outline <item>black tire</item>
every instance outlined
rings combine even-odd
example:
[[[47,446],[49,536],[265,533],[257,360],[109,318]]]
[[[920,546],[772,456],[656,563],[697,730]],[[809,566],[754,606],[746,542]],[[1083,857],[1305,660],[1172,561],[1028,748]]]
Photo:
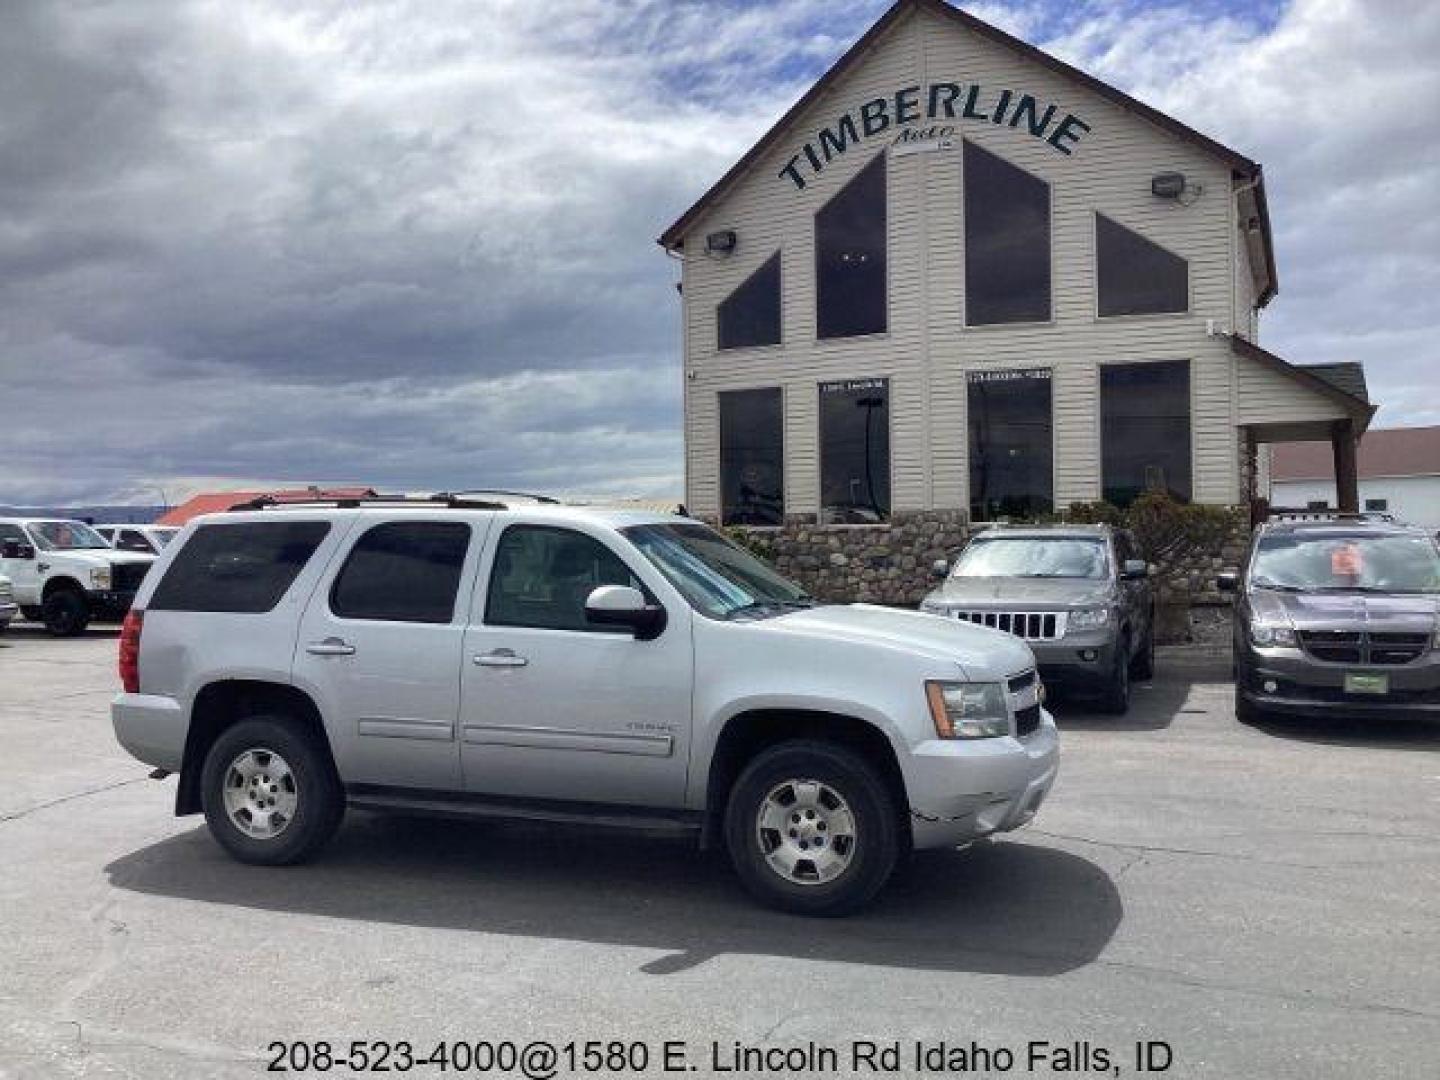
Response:
[[[1238,722],[1245,725],[1254,725],[1263,720],[1265,716],[1264,711],[1255,705],[1246,697],[1237,681],[1235,689],[1235,715]]]
[[[1130,664],[1130,677],[1132,681],[1148,681],[1153,679],[1155,670],[1155,653],[1154,620],[1152,611],[1151,619],[1144,638]]]
[[[1109,682],[1099,700],[1100,710],[1111,715],[1123,715],[1128,712],[1130,704],[1130,662],[1128,658],[1129,638],[1122,638],[1117,644],[1114,666]]]
[[[31,622],[40,623],[44,622],[44,612],[42,607],[22,606],[21,613],[26,620]]]
[[[731,859],[744,886],[756,899],[769,906],[792,913],[814,916],[839,916],[853,913],[871,901],[891,876],[902,848],[900,812],[878,768],[856,753],[836,744],[815,740],[795,740],[775,745],[756,756],[746,767],[728,795],[725,820],[725,836]],[[816,781],[844,801],[853,822],[853,842],[846,867],[832,880],[821,883],[792,880],[769,866],[758,818],[771,793],[790,780]]]
[[[295,864],[313,858],[329,841],[341,822],[345,808],[343,792],[327,748],[318,738],[286,716],[259,716],[243,720],[222,732],[206,755],[201,778],[202,806],[211,834],[230,855],[244,863],[274,866]],[[294,790],[294,810],[283,825],[276,823],[274,836],[258,837],[245,831],[227,809],[225,795],[230,767],[249,751],[262,766],[277,754],[289,768],[289,784],[263,773],[273,793]]]
[[[44,599],[42,618],[48,632],[54,637],[71,637],[81,635],[88,626],[90,618],[89,607],[83,594],[71,588],[62,588],[52,593]]]

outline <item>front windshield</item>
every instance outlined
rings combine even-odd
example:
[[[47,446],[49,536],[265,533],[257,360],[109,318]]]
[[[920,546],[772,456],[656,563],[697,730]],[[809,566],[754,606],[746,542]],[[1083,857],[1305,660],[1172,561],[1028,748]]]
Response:
[[[688,524],[631,526],[621,532],[679,590],[694,608],[712,617],[725,618],[742,611],[780,609],[794,605],[807,606],[810,600],[802,588],[786,579],[750,553],[704,525]]]
[[[1284,590],[1373,591],[1395,593],[1440,593],[1440,553],[1427,537],[1402,535],[1330,534],[1317,536],[1277,535],[1264,538],[1259,545],[1251,573],[1251,583],[1257,587]]]
[[[80,522],[66,521],[30,522],[27,527],[37,547],[46,551],[86,549],[108,549],[109,545],[94,529]]]
[[[1012,537],[976,540],[961,554],[951,576],[965,578],[1064,578],[1101,580],[1107,576],[1108,561],[1104,542],[1098,538],[1072,537]]]

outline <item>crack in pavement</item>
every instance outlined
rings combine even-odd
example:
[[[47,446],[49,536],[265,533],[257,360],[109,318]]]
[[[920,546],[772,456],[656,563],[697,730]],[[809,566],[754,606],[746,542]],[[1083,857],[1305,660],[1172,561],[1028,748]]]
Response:
[[[56,806],[148,780],[148,775],[121,780],[57,797],[19,810],[0,815],[0,824],[11,822]]]
[[[1026,831],[1030,834],[1067,841],[1082,843],[1109,849],[1121,854],[1144,853],[1167,854],[1227,860],[1320,871],[1336,869],[1336,864],[1313,864],[1264,858],[1257,856],[1207,850],[1101,840],[1075,835],[1050,832],[1032,827]]]

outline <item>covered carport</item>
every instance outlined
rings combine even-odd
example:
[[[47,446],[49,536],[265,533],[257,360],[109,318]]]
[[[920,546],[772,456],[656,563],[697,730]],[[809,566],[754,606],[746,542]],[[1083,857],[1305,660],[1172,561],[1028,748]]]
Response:
[[[1360,512],[1357,460],[1359,442],[1378,408],[1369,401],[1363,366],[1357,363],[1295,365],[1237,335],[1231,335],[1231,347],[1236,356],[1237,421],[1247,468],[1246,495],[1255,518],[1263,517],[1268,508],[1257,492],[1259,447],[1272,443],[1328,441],[1332,447],[1338,511],[1345,513]]]

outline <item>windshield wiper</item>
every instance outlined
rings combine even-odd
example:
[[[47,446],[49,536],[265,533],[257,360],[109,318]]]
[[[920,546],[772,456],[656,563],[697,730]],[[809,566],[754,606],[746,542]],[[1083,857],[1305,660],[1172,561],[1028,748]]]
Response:
[[[765,613],[792,610],[808,609],[815,605],[815,599],[806,595],[795,599],[785,600],[758,600],[730,609],[726,613],[727,619],[739,614],[756,613]]]
[[[1252,580],[1252,584],[1256,587],[1272,591],[1277,591],[1289,593],[1297,593],[1309,591],[1302,587],[1294,585],[1274,582],[1264,578],[1256,578]]]

